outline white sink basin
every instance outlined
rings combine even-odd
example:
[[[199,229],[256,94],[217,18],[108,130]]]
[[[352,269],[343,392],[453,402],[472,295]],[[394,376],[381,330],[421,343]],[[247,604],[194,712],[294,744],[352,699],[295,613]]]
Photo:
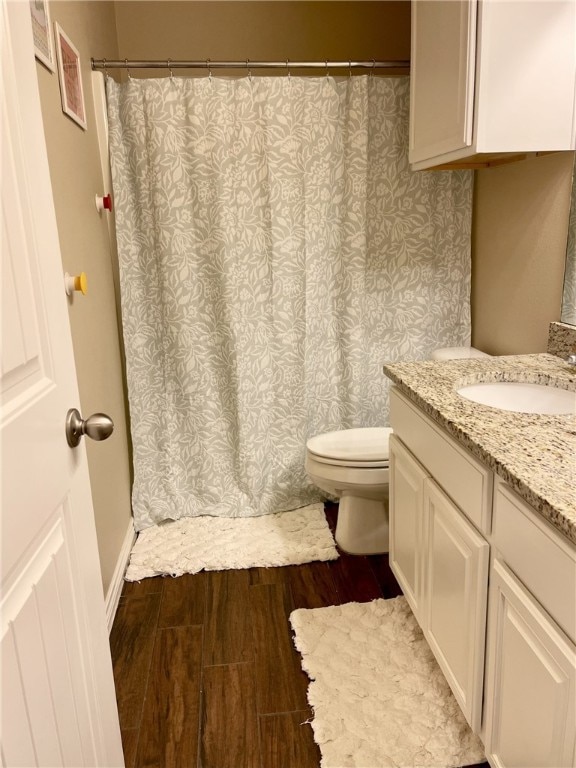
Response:
[[[576,414],[576,392],[556,387],[539,384],[518,382],[496,382],[494,383],[478,383],[462,386],[456,390],[459,395],[474,402],[502,410],[547,415]]]

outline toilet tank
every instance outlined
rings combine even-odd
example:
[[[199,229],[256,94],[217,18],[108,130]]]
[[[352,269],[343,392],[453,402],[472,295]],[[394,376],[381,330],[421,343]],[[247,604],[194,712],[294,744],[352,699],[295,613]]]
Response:
[[[431,355],[431,360],[440,360],[463,359],[487,357],[491,357],[491,356],[473,347],[467,346],[469,347],[455,347],[441,348],[433,351]]]

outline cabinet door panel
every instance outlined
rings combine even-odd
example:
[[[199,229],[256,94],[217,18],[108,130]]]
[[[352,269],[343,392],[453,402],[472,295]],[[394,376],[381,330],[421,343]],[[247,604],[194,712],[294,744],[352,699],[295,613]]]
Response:
[[[576,38],[576,4],[571,0],[518,0],[507,2],[484,0],[479,7],[477,68],[475,81],[476,95],[475,148],[477,152],[519,152],[564,150],[571,147],[575,104]]]
[[[410,120],[410,147],[409,157],[411,164],[472,145],[476,17],[476,0],[421,0],[412,4],[411,93]]]
[[[469,723],[475,732],[480,731],[483,681],[484,650],[489,553],[489,546],[446,495],[440,489],[433,480],[427,479],[424,485],[425,526],[424,531],[427,567],[424,579],[426,586],[425,602],[426,606],[425,635]]]
[[[416,617],[422,621],[421,588],[422,564],[423,486],[428,474],[406,449],[395,435],[390,435],[390,565]]]
[[[576,651],[505,566],[496,559],[492,571],[490,593],[489,657],[486,698],[486,751],[492,765],[504,768],[569,768],[573,763],[576,740]]]

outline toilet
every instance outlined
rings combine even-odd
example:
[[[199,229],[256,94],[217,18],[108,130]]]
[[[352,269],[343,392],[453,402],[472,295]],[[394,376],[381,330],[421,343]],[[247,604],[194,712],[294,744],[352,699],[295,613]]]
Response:
[[[331,495],[340,498],[335,538],[340,549],[350,554],[364,555],[385,553],[389,551],[388,538],[389,442],[391,429],[386,427],[371,427],[335,431],[316,435],[308,440],[305,466],[308,476],[315,485]],[[442,360],[491,357],[472,347],[451,347],[435,350],[431,356],[433,360]]]
[[[389,478],[388,445],[391,428],[358,428],[325,433],[311,438],[307,441],[306,472],[314,484],[331,495],[339,498],[339,508],[335,536],[337,544],[342,550],[351,554],[374,554],[388,551],[388,496]]]
[[[449,347],[435,350],[431,353],[431,360],[438,360],[469,359],[474,358],[491,357],[491,356],[473,347]]]

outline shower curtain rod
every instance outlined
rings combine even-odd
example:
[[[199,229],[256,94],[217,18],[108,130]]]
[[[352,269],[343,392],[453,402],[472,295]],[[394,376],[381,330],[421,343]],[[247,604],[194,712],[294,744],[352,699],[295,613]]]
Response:
[[[280,69],[288,71],[295,69],[356,69],[360,68],[372,70],[377,69],[410,69],[410,60],[368,61],[290,61],[257,61],[248,60],[240,61],[182,60],[173,60],[169,59],[159,60],[117,60],[97,59],[91,58],[92,70],[125,69],[191,69]]]

